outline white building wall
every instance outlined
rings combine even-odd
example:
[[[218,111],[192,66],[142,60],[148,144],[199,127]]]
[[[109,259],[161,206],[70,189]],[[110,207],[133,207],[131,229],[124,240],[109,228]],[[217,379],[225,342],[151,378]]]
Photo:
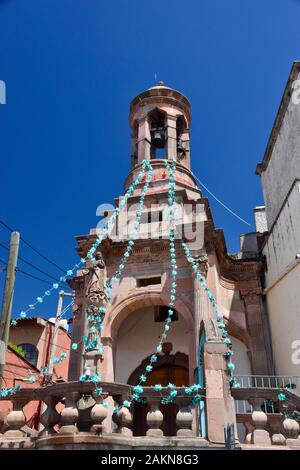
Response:
[[[289,104],[285,113],[281,127],[272,152],[271,158],[265,171],[262,172],[262,183],[268,227],[270,229],[276,218],[281,206],[289,191],[295,178],[300,176],[300,104],[296,104],[293,99],[290,99]],[[298,74],[297,79],[300,80],[300,74]]]
[[[276,375],[291,375],[300,376],[300,264],[298,264],[276,284],[267,292],[267,300],[270,319],[273,352],[275,360]]]
[[[293,353],[300,342],[300,266],[295,256],[300,253],[300,182],[296,181],[292,188],[280,213],[276,220],[263,251],[267,261],[266,284],[267,304],[271,330],[272,344],[276,375],[300,375],[300,367],[293,358]]]
[[[296,254],[300,252],[300,182],[296,181],[293,186],[277,219],[269,236],[263,252],[266,257],[267,263],[266,281],[268,288],[281,277],[285,274],[288,269],[295,263]]]

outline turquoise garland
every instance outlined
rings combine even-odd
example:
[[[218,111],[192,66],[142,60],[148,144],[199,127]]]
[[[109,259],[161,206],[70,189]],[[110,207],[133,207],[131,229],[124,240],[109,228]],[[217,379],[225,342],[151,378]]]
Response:
[[[135,239],[140,223],[144,201],[148,188],[152,178],[153,172],[151,165],[147,163],[145,167],[148,171],[145,183],[142,190],[140,199],[136,213],[133,230],[131,234],[131,237],[128,242],[120,264],[114,275],[106,282],[105,291],[105,296],[108,303],[111,299],[111,292],[114,284],[121,278],[122,272],[132,252],[135,241]],[[104,354],[104,346],[101,342],[100,338],[100,334],[103,329],[102,323],[106,312],[107,306],[102,306],[98,308],[96,306],[94,315],[89,314],[88,316],[89,326],[88,337],[84,336],[82,338],[85,345],[84,353],[94,350],[99,345],[98,353]],[[101,376],[98,374],[85,374],[87,373],[81,375],[79,380],[83,382],[86,381],[90,381],[98,384],[101,380]],[[78,346],[77,342],[72,344],[72,349],[76,350]],[[99,387],[96,387],[96,394],[99,395],[101,394]]]
[[[144,160],[142,163],[142,169],[139,173],[136,179],[128,189],[124,195],[124,199],[120,201],[119,207],[116,208],[104,226],[100,234],[97,238],[93,245],[88,252],[87,256],[85,258],[81,258],[80,262],[75,264],[71,269],[67,270],[65,275],[59,278],[59,282],[53,283],[52,287],[46,290],[42,295],[37,297],[35,302],[28,305],[27,309],[20,312],[19,317],[23,319],[27,317],[28,312],[33,310],[44,301],[44,299],[48,297],[55,291],[59,288],[59,286],[72,276],[73,276],[77,269],[82,268],[82,265],[86,263],[87,259],[94,263],[97,261],[94,257],[94,254],[97,248],[101,243],[108,233],[111,226],[120,212],[120,208],[124,206],[128,198],[131,196],[144,175],[146,169],[153,169],[148,161]],[[17,318],[12,320],[12,325],[15,326],[17,322]]]
[[[120,208],[124,206],[127,200],[139,184],[147,168],[148,173],[136,214],[133,233],[129,241],[118,269],[112,277],[106,284],[105,293],[108,302],[111,298],[111,292],[114,283],[120,279],[122,272],[134,246],[134,239],[140,223],[144,201],[149,184],[152,178],[153,169],[150,163],[144,160],[142,164],[142,169],[135,181],[129,188],[120,202],[119,207],[115,209],[112,215],[106,223],[97,239],[88,252],[86,257],[81,259],[72,269],[67,271],[66,276],[60,277],[60,283],[53,284],[52,288],[36,299],[35,303],[28,306],[28,309],[20,313],[20,318],[26,318],[28,311],[33,310],[35,306],[43,302],[44,298],[50,295],[52,291],[58,289],[59,284],[66,281],[67,277],[72,276],[75,270],[81,267],[89,259],[91,263],[95,263],[94,253],[103,240],[107,235],[112,224],[120,212]],[[169,189],[168,194],[169,216],[169,242],[172,284],[171,285],[168,315],[161,338],[156,349],[156,353],[152,355],[144,373],[139,377],[139,382],[133,389],[132,398],[123,402],[123,406],[130,408],[133,400],[139,402],[144,401],[141,397],[143,390],[142,384],[147,380],[147,374],[151,372],[159,354],[162,350],[162,345],[170,328],[176,298],[177,276],[177,265],[175,245],[175,234],[174,219],[175,187],[176,159],[171,159],[171,165],[165,160],[166,167],[169,173]],[[186,243],[182,241],[181,243],[188,261],[191,265],[201,286],[205,291],[217,315],[218,328],[222,331],[223,342],[227,345],[228,349],[226,356],[229,360],[227,364],[228,371],[231,375],[235,367],[229,358],[233,355],[232,344],[224,324],[214,297],[212,293],[207,286],[195,260],[192,256]],[[89,337],[82,337],[85,347],[84,352],[92,350],[99,345],[99,352],[104,353],[104,345],[98,342],[103,327],[102,322],[106,312],[106,307],[99,307],[93,315],[88,315],[89,325]],[[169,396],[162,397],[162,404],[173,403],[178,393],[174,385],[169,383],[166,388],[157,383],[153,389],[160,392],[165,388],[170,389]],[[101,395],[103,389],[97,385],[101,380],[100,376],[85,373],[80,377],[80,381],[90,381],[96,384],[95,394]],[[184,389],[186,396],[196,393],[192,400],[192,404],[196,405],[202,397],[196,392],[201,388],[197,383]],[[239,386],[233,376],[231,380],[231,386]],[[71,350],[77,350],[79,343],[72,343]],[[59,363],[63,358],[55,358],[54,363]],[[16,324],[15,318],[11,324]],[[120,409],[117,405],[114,410]]]
[[[239,387],[240,385],[237,380],[232,374],[235,369],[235,364],[231,361],[231,357],[235,354],[232,350],[232,342],[228,336],[228,333],[225,326],[223,318],[220,313],[220,310],[216,302],[214,295],[208,287],[204,278],[201,273],[197,262],[191,253],[187,245],[184,241],[180,241],[185,254],[187,261],[190,263],[198,281],[203,290],[205,291],[210,302],[216,314],[216,319],[218,326],[219,330],[221,330],[221,335],[224,343],[227,347],[227,351],[226,355],[227,359],[227,370],[231,377],[230,382],[233,387]]]
[[[140,396],[143,392],[142,384],[147,381],[147,376],[153,369],[153,365],[157,360],[158,354],[162,352],[162,345],[167,336],[174,313],[174,307],[176,298],[177,276],[177,268],[176,257],[175,242],[174,213],[175,191],[175,183],[176,161],[173,159],[170,166],[167,161],[164,162],[169,173],[169,182],[168,199],[169,213],[168,217],[169,223],[169,247],[171,263],[171,279],[172,281],[170,293],[168,315],[165,321],[164,329],[159,342],[156,348],[156,352],[151,356],[148,364],[146,365],[144,373],[139,377],[139,381],[137,385],[133,387],[133,393],[131,399],[125,400],[123,402],[123,406],[130,408],[133,401],[141,402],[141,398]],[[158,384],[153,387],[157,392],[163,388]],[[177,390],[172,390],[172,395],[175,399],[175,392],[177,396]],[[169,388],[174,388],[173,384],[169,384]],[[117,406],[114,410],[119,410],[121,406]]]

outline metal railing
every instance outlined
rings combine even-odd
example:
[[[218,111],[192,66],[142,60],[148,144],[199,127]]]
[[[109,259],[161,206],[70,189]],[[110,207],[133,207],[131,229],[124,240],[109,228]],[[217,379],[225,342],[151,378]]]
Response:
[[[238,382],[242,388],[274,388],[287,389],[291,392],[299,396],[300,396],[300,376],[290,376],[252,375],[237,375],[236,377]]]

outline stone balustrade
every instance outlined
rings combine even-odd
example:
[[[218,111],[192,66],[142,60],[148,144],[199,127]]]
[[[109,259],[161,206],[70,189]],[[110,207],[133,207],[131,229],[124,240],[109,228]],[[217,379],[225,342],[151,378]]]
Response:
[[[265,448],[277,446],[283,446],[291,448],[300,448],[300,430],[299,421],[291,417],[295,411],[300,411],[300,397],[285,389],[267,388],[254,388],[237,388],[232,390],[232,394],[236,401],[247,402],[247,412],[237,412],[237,423],[243,424],[245,431],[245,436],[244,443],[246,446],[253,445],[260,448]],[[278,397],[279,393],[284,393],[287,398],[283,401],[279,401]]]
[[[80,443],[79,448],[94,444],[101,439],[104,443],[113,442],[118,442],[122,439],[129,443],[137,438],[133,435],[133,406],[129,408],[123,406],[123,401],[130,399],[131,386],[122,384],[102,382],[97,385],[103,389],[101,395],[97,396],[95,392],[95,384],[88,382],[70,382],[66,383],[59,383],[41,388],[23,389],[9,399],[13,405],[12,410],[8,413],[6,430],[0,437],[0,448],[51,448],[59,446],[64,448],[68,445],[76,445]],[[150,387],[145,387],[142,397],[146,404],[146,435],[137,439],[143,439],[148,444],[157,438],[170,441],[171,436],[165,436],[162,427],[164,420],[169,418],[170,413],[166,412],[169,405],[161,406],[161,398],[169,395],[169,389],[164,389],[159,392]],[[177,388],[176,405],[176,429],[173,438],[181,440],[193,438],[197,440],[196,445],[203,444],[203,439],[197,437],[193,423],[195,415],[190,407],[191,399],[184,394],[183,388]],[[40,428],[35,437],[29,436],[25,426],[26,420],[23,408],[31,401],[41,401]]]
[[[132,389],[130,385],[103,382],[98,385],[103,389],[100,396],[95,395],[95,385],[90,382],[71,382],[51,385],[44,388],[23,389],[9,399],[13,406],[7,416],[6,423],[0,438],[0,448],[24,448],[55,449],[76,448],[83,449],[99,447],[109,449],[150,448],[154,446],[168,448],[190,446],[197,448],[209,447],[210,443],[198,435],[197,409],[191,409],[191,398],[185,395],[183,388],[176,388],[178,394],[173,404],[161,405],[161,398],[169,396],[169,389],[164,389],[160,392],[146,386],[141,397],[145,405],[140,405],[143,413],[136,414],[136,404],[128,408],[123,406],[124,400],[130,399]],[[237,423],[244,426],[245,434],[241,446],[245,448],[251,447],[277,449],[300,448],[300,430],[299,421],[293,417],[293,412],[300,410],[300,398],[286,389],[254,388],[233,388],[232,393],[236,403],[247,403],[245,410],[236,414]],[[31,401],[41,402],[40,429],[35,432],[29,432],[23,408]],[[173,419],[173,432],[166,435],[166,422]],[[143,433],[137,432],[135,425],[137,421],[144,429]],[[284,393],[287,399],[279,402],[278,393]],[[201,389],[200,394],[205,396],[205,391]]]

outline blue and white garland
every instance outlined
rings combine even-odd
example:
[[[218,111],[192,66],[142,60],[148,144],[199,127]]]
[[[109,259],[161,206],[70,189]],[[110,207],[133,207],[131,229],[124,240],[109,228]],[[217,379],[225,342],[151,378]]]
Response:
[[[131,235],[117,271],[106,284],[105,293],[107,301],[110,302],[113,285],[120,279],[126,263],[132,252],[142,213],[145,197],[152,177],[153,169],[149,161],[143,160],[142,168],[136,179],[128,189],[117,207],[103,228],[100,234],[88,252],[85,258],[81,258],[80,263],[76,264],[61,277],[59,283],[54,283],[51,289],[46,290],[34,303],[29,305],[27,309],[19,314],[21,318],[26,318],[28,312],[34,309],[38,305],[64,282],[88,261],[94,264],[96,260],[94,254],[104,238],[108,235],[112,225],[128,199],[133,193],[147,171],[146,181],[143,187]],[[146,382],[147,376],[152,370],[158,356],[162,351],[162,345],[167,336],[174,313],[174,307],[176,299],[177,277],[177,264],[175,244],[175,219],[174,215],[176,198],[175,191],[176,160],[171,158],[171,165],[166,159],[165,164],[169,174],[168,204],[169,208],[168,218],[169,222],[169,245],[171,269],[171,285],[168,314],[160,340],[146,367],[144,372],[139,378],[138,384],[134,386],[132,396],[123,402],[123,406],[129,408],[134,400],[141,403],[143,390],[142,384]],[[186,242],[180,241],[188,261],[191,265],[201,286],[205,291],[217,315],[216,319],[224,342],[229,347],[226,355],[228,359],[227,368],[230,375],[236,367],[230,359],[233,354],[231,341],[227,332],[214,296],[207,286],[205,280],[200,271],[196,260],[192,256]],[[102,323],[106,312],[106,306],[102,306],[92,315],[88,315],[89,326],[88,337],[84,336],[82,340],[85,346],[84,353],[99,347],[98,351],[101,355],[104,351],[104,347],[100,340],[100,334],[103,329]],[[162,403],[166,404],[174,401],[178,393],[174,385],[169,383],[167,387],[156,384],[153,389],[160,392],[165,388],[169,389],[169,395],[162,397]],[[90,374],[88,370],[80,376],[80,381],[90,381],[96,384],[95,391],[97,395],[102,395],[102,388],[97,385],[102,380],[99,374]],[[185,394],[191,397],[191,402],[194,406],[202,397],[197,392],[201,388],[198,384],[194,384],[184,388]],[[14,388],[1,390],[1,395],[16,393],[21,388],[18,386]],[[53,360],[57,364],[66,357],[66,353],[62,353],[60,357]],[[231,386],[239,386],[235,378],[231,377]],[[72,343],[71,350],[77,350],[79,343]],[[16,325],[17,320],[13,319],[11,324]],[[46,366],[41,373],[46,373]],[[121,409],[117,405],[114,410]],[[107,407],[107,403],[102,404]]]

